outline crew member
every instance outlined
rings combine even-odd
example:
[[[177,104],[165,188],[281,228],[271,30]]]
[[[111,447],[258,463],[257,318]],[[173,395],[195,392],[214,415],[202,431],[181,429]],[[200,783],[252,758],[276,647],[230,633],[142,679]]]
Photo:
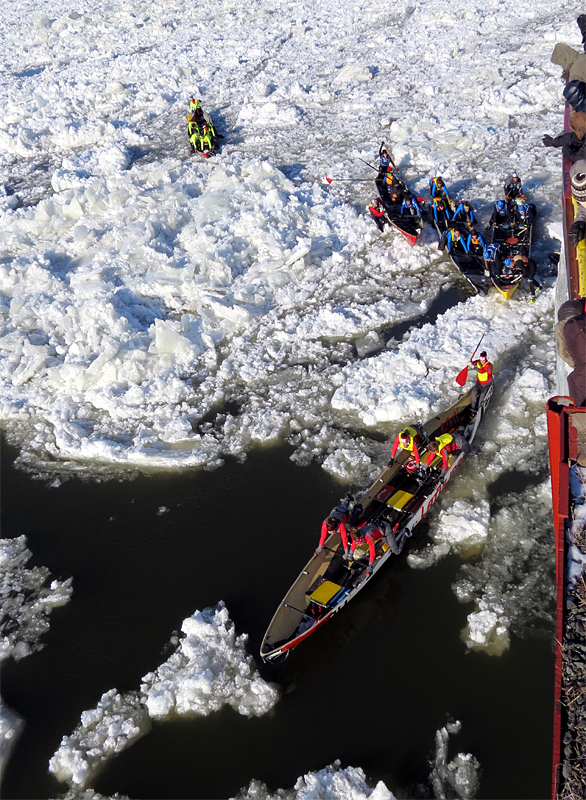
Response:
[[[504,192],[507,200],[513,200],[523,194],[523,186],[521,180],[516,172],[514,172],[505,180],[504,187]]]
[[[450,199],[448,191],[445,185],[443,179],[439,176],[430,179],[429,185],[430,187],[430,193],[432,198],[438,197],[442,199],[446,202]]]
[[[478,361],[471,360],[471,364],[477,369],[477,377],[472,390],[471,403],[471,410],[473,414],[477,413],[480,404],[483,400],[488,390],[492,383],[493,378],[492,371],[492,365],[487,359],[487,351],[481,351]]]
[[[348,560],[349,556],[348,538],[346,525],[348,520],[348,513],[349,505],[353,498],[349,493],[340,504],[333,508],[327,518],[322,522],[320,540],[315,552],[317,556],[322,550],[325,542],[328,537],[337,530],[340,534],[344,551],[344,559]]]
[[[420,437],[419,433],[414,427],[408,426],[398,434],[394,442],[391,454],[391,458],[388,464],[389,467],[393,464],[399,445],[404,450],[412,453],[418,466],[420,462],[420,454],[418,448],[418,444],[420,444]]]
[[[493,212],[489,221],[488,226],[490,229],[494,226],[499,227],[509,227],[511,220],[510,214],[506,202],[502,200],[495,201]]]
[[[527,282],[530,289],[531,297],[535,299],[536,291],[541,291],[541,284],[535,279],[536,263],[533,259],[522,255],[518,254],[504,260],[504,267],[511,269],[519,269],[523,277]]]
[[[474,452],[474,448],[470,444],[461,434],[455,433],[444,433],[434,439],[428,446],[429,454],[425,462],[429,467],[437,455],[441,455],[442,459],[442,465],[441,472],[443,477],[447,470],[449,465],[448,457],[450,453],[454,453],[460,451],[467,453]]]
[[[350,527],[349,531],[352,538],[350,549],[353,555],[358,546],[368,544],[369,552],[369,562],[367,570],[367,574],[372,574],[376,557],[376,542],[384,540],[390,548],[394,554],[400,554],[400,549],[397,543],[390,524],[385,520],[378,520],[368,523],[364,523],[358,527]]]
[[[382,233],[384,231],[385,217],[385,210],[381,198],[376,197],[369,206],[369,210],[377,226]]]
[[[474,229],[469,235],[467,239],[466,246],[468,252],[474,255],[483,256],[486,245],[481,235]]]

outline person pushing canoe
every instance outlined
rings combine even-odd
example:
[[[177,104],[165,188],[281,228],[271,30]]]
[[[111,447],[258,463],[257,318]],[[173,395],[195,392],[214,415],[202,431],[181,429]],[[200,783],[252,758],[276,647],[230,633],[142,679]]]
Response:
[[[340,534],[344,551],[344,559],[348,560],[350,556],[348,541],[348,533],[346,527],[348,516],[349,505],[353,498],[350,494],[347,494],[341,504],[333,508],[326,519],[322,523],[319,543],[315,551],[315,555],[319,555],[322,550],[327,538],[337,530]]]
[[[421,444],[420,434],[413,426],[408,426],[399,433],[394,442],[391,454],[391,458],[386,466],[391,466],[394,462],[399,445],[404,450],[411,452],[418,466],[420,462],[420,454],[418,448],[418,444]]]

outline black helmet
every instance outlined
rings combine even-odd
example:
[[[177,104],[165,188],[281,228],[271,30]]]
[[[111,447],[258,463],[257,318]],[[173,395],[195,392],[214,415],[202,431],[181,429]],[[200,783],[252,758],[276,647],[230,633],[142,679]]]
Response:
[[[563,90],[563,96],[567,101],[576,111],[585,112],[586,110],[586,83],[577,79],[569,82]]]
[[[335,530],[339,522],[336,517],[332,516],[331,516],[327,518],[326,523],[326,527],[330,530]]]

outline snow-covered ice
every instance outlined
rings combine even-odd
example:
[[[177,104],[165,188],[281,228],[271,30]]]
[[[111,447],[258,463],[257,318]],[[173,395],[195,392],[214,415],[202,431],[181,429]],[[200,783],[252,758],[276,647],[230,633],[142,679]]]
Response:
[[[12,709],[7,706],[0,696],[0,780],[9,760],[12,750],[18,739],[24,726],[24,720]]]
[[[59,780],[81,788],[89,786],[102,765],[150,731],[153,719],[164,720],[175,714],[189,714],[206,716],[228,704],[244,716],[259,716],[268,712],[278,700],[278,690],[259,676],[251,656],[246,653],[246,634],[237,636],[224,604],[220,603],[215,607],[196,612],[182,623],[182,637],[175,652],[153,672],[143,677],[140,690],[122,693],[112,689],[104,693],[96,708],[82,712],[79,725],[71,735],[63,737],[60,747],[50,760],[49,769]]]
[[[40,638],[50,630],[49,615],[54,608],[64,605],[70,600],[72,593],[72,577],[64,581],[53,580],[47,585],[50,574],[46,567],[30,567],[25,566],[32,556],[31,551],[27,548],[25,535],[11,539],[0,539],[0,630],[2,634],[0,641],[0,662],[9,657],[19,660],[41,649],[44,645]]]
[[[380,780],[373,789],[367,783],[365,774],[362,769],[353,767],[341,768],[341,763],[337,761],[323,769],[300,776],[292,789],[280,789],[275,793],[271,793],[263,782],[255,779],[238,793],[233,800],[395,800],[395,795]],[[434,753],[430,763],[430,772],[426,786],[419,786],[417,796],[441,798],[451,797],[466,800],[475,797],[479,787],[479,773],[480,763],[472,754],[459,753],[449,761],[448,746],[450,737],[460,732],[462,725],[459,721],[449,722],[436,732]]]
[[[249,786],[238,793],[233,800],[327,800],[396,800],[395,795],[385,786],[384,782],[379,781],[374,789],[368,786],[365,774],[362,769],[353,767],[341,768],[340,761],[315,772],[311,772],[299,777],[296,782],[294,787],[290,789],[280,789],[275,793],[271,793],[265,784],[258,780],[252,780]]]
[[[541,135],[562,130],[562,75],[548,59],[557,40],[579,45],[579,2],[519,4],[508,0],[472,7],[463,0],[401,0],[390,7],[368,0],[351,3],[218,2],[207,15],[183,0],[152,2],[29,0],[7,5],[0,20],[1,107],[0,132],[0,426],[20,449],[19,463],[39,475],[117,475],[130,468],[218,467],[227,455],[242,458],[258,444],[288,441],[300,466],[316,458],[339,481],[361,488],[377,474],[399,426],[434,412],[457,397],[454,380],[482,331],[495,371],[495,396],[478,437],[484,450],[467,461],[431,517],[432,549],[419,557],[422,566],[451,551],[477,560],[466,564],[454,590],[463,601],[477,604],[469,619],[468,646],[503,649],[509,630],[531,625],[532,613],[549,625],[549,557],[544,539],[550,500],[544,487],[522,491],[520,520],[511,494],[491,513],[488,487],[512,472],[543,479],[547,438],[543,400],[554,392],[553,291],[546,255],[560,246],[560,152],[541,147]],[[520,290],[509,303],[496,295],[463,299],[422,327],[416,327],[443,291],[460,281],[453,267],[438,254],[436,234],[427,226],[414,249],[393,232],[380,236],[365,212],[373,193],[371,164],[382,139],[388,141],[409,185],[425,196],[429,177],[441,173],[455,196],[470,199],[484,222],[508,172],[518,169],[539,215],[533,254],[547,286],[531,307]],[[221,154],[205,163],[191,157],[184,130],[189,95],[199,96],[224,136]],[[17,658],[37,647],[48,607],[68,599],[69,584],[56,582],[2,651]],[[506,578],[521,576],[528,559],[539,579],[524,585],[525,603]],[[184,700],[160,674],[157,684],[170,709]],[[411,321],[414,329],[393,339],[393,326]]]

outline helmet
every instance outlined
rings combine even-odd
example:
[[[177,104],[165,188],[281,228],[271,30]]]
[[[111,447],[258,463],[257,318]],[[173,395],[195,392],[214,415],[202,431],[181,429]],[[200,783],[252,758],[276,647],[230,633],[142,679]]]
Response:
[[[521,204],[518,209],[521,216],[527,216],[529,212],[529,206],[526,204]]]
[[[437,177],[436,180],[436,185],[441,187],[442,186],[444,185],[443,179],[441,177]]]
[[[575,78],[574,80],[569,81],[563,91],[563,96],[574,109],[576,111],[582,112],[586,111],[586,95],[584,82]]]
[[[401,440],[405,440],[409,441],[410,439],[410,435],[408,431],[406,430],[404,430],[400,432],[400,436],[399,434]]]
[[[511,177],[514,178],[518,178],[518,174],[516,172],[512,172]]]
[[[497,212],[502,213],[504,213],[506,209],[506,204],[504,200],[497,200],[495,204]]]
[[[494,255],[490,250],[491,249],[487,248],[483,251],[483,256],[487,261],[493,259]]]
[[[480,355],[481,359],[482,357],[487,358],[487,352],[485,351],[481,351],[479,355]]]
[[[469,210],[471,207],[471,205],[469,201],[464,201],[463,203],[463,207],[467,210]]]
[[[326,527],[330,530],[335,530],[338,524],[338,520],[333,516],[331,516],[327,518],[326,523]]]
[[[513,260],[510,258],[506,258],[504,262],[504,266],[509,267],[513,266]]]
[[[479,233],[475,230],[471,232],[471,238],[474,239],[478,239],[479,235]]]

